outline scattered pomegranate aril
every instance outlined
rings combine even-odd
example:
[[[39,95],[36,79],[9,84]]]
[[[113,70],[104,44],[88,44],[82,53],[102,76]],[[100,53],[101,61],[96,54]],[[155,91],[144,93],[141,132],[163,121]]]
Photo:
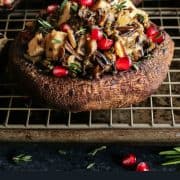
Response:
[[[141,172],[150,171],[149,165],[148,164],[144,162],[141,162],[137,165],[136,170],[136,171]]]
[[[151,25],[146,29],[146,33],[147,37],[151,38],[152,36],[156,36],[159,32],[159,31],[155,25]]]
[[[59,6],[58,4],[52,4],[48,6],[47,9],[47,13],[50,14],[57,10]]]
[[[132,66],[131,59],[127,56],[123,57],[121,57],[117,58],[116,63],[115,61],[115,66],[118,71],[125,70],[127,70]]]
[[[103,37],[103,33],[99,28],[95,28],[91,30],[91,39],[96,40],[101,40]]]
[[[63,77],[68,75],[68,70],[60,66],[55,66],[53,69],[53,75],[57,77]]]
[[[122,161],[122,165],[125,167],[130,167],[135,165],[136,163],[136,156],[133,154],[129,154],[123,158]]]
[[[80,5],[89,7],[93,5],[94,4],[94,0],[79,0]]]
[[[62,23],[64,24],[61,24],[60,29],[61,31],[66,32],[71,29],[70,25],[66,23]]]
[[[112,39],[102,38],[102,39],[98,41],[98,49],[103,50],[108,50],[112,47],[113,43],[114,43]]]

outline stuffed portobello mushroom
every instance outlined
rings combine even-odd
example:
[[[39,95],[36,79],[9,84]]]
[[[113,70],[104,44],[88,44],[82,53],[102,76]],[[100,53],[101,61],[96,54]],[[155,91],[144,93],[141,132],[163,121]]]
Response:
[[[153,93],[161,84],[165,78],[167,73],[173,56],[174,44],[169,35],[150,21],[146,12],[135,7],[130,0],[85,0],[77,1],[65,0],[60,4],[53,4],[42,10],[34,22],[27,22],[25,30],[19,34],[13,45],[11,56],[11,65],[13,72],[31,93],[44,100],[52,107],[78,112],[82,111],[113,108],[126,107],[132,104],[141,102]]]

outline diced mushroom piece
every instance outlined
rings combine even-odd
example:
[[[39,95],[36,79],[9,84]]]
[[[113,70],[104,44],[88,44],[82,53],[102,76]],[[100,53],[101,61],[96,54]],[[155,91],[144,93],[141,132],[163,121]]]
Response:
[[[77,49],[77,53],[83,56],[85,55],[84,48],[86,41],[86,39],[84,35],[82,35],[79,40],[78,46]]]
[[[106,21],[108,17],[108,14],[105,13],[101,18],[100,22],[99,23],[100,26],[104,26]]]
[[[117,61],[116,60],[116,55],[110,51],[105,51],[104,54],[107,58],[108,59],[112,61],[113,62]]]
[[[97,11],[95,10],[102,9],[106,9],[110,7],[110,4],[104,0],[98,0],[92,8],[92,10]]]
[[[61,49],[65,42],[65,41],[67,34],[67,33],[59,31],[54,30],[46,36],[46,57],[52,59],[52,60],[56,60],[59,56],[60,49]]]
[[[67,31],[69,41],[74,49],[75,48],[76,48],[77,45],[76,40],[74,35],[74,31],[70,29]]]
[[[42,33],[37,33],[34,38],[30,41],[28,45],[28,49],[27,52],[29,56],[38,56],[43,54],[44,52],[44,41]]]
[[[118,26],[126,26],[126,25],[131,23],[132,19],[127,11],[125,11],[123,12],[118,14],[117,22]]]
[[[59,19],[58,24],[59,25],[60,25],[64,23],[70,19],[71,15],[70,16],[71,6],[71,2],[68,1],[64,7],[62,14]]]
[[[76,58],[74,55],[70,55],[67,60],[67,62],[68,66],[70,66],[72,62],[73,64],[75,62],[75,58]]]
[[[114,46],[115,50],[115,54],[120,57],[122,57],[126,56],[126,53],[123,45],[120,38],[117,38],[119,39],[115,42]]]
[[[64,48],[65,46],[65,48],[70,54],[75,56],[78,60],[82,60],[82,59],[76,52],[71,45],[72,44],[68,44],[70,43],[66,41]]]
[[[91,39],[87,39],[87,42],[88,54],[90,56],[96,52],[97,48],[97,44],[96,40]]]

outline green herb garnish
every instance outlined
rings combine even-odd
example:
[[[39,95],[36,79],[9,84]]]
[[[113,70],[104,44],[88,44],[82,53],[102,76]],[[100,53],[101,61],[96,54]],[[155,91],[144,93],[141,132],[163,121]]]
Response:
[[[61,2],[60,11],[62,11],[63,10],[65,6],[68,1],[69,0],[63,0],[62,4]]]
[[[90,163],[86,168],[86,169],[90,169],[94,167],[95,165],[95,163]]]
[[[78,34],[85,34],[85,33],[87,29],[83,27],[79,27],[81,28],[75,33]]]
[[[62,42],[61,40],[54,38],[54,40],[53,38],[51,42],[55,44],[58,44]]]
[[[136,14],[136,16],[139,22],[142,23],[144,22],[144,16],[140,14]]]
[[[38,21],[39,24],[43,27],[47,29],[53,29],[52,25],[48,22],[44,20],[41,18],[39,18]]]
[[[77,63],[70,63],[69,68],[70,71],[76,74],[77,74],[82,72],[81,67],[81,65]]]
[[[161,165],[165,166],[169,165],[173,165],[180,164],[180,147],[177,147],[173,148],[173,150],[163,151],[158,154],[161,155],[165,157],[167,160],[168,158],[168,161],[161,164]]]
[[[58,153],[62,155],[66,155],[68,153],[66,151],[62,150],[58,150]]]
[[[78,8],[78,5],[72,5],[71,8],[74,12],[77,12]]]
[[[120,11],[124,9],[125,7],[126,9],[126,4],[125,6],[126,2],[127,1],[123,1],[123,2],[115,4],[115,6],[116,10]]]
[[[102,147],[97,148],[91,152],[89,153],[88,154],[88,155],[93,156],[95,156],[97,152],[104,150],[108,147],[105,146],[100,146]]]
[[[18,164],[19,163],[25,162],[29,162],[32,161],[32,156],[23,154],[21,154],[12,158],[14,162]]]

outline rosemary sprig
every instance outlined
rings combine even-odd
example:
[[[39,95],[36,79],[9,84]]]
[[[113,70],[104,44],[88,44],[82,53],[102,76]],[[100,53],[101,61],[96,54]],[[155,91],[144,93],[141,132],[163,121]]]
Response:
[[[44,20],[41,18],[39,18],[38,21],[39,24],[46,29],[53,29],[52,25],[48,22]]]
[[[78,34],[85,34],[85,33],[87,29],[83,27],[79,27],[81,28],[75,33]]]
[[[66,155],[68,153],[66,151],[62,150],[58,150],[58,153],[62,155]]]
[[[158,154],[161,155],[165,157],[167,160],[168,158],[168,161],[161,164],[161,165],[165,166],[169,165],[173,165],[180,164],[180,147],[177,147],[173,148],[173,150],[163,151]]]
[[[61,2],[60,11],[62,11],[63,10],[65,6],[68,1],[69,0],[63,0],[62,4]]]
[[[102,147],[97,148],[91,152],[87,154],[90,156],[95,156],[97,153],[98,152],[106,149],[108,147],[104,146],[100,146]]]
[[[90,163],[86,168],[86,169],[90,169],[94,167],[95,165],[95,163]]]
[[[127,1],[123,1],[123,2],[115,4],[115,6],[116,10],[120,11],[124,9],[125,7],[126,9],[126,4],[125,6],[126,2]]]
[[[61,40],[54,38],[54,40],[53,38],[51,42],[55,44],[58,44],[62,42]]]
[[[32,156],[31,155],[21,154],[19,155],[18,155],[12,158],[13,161],[18,164],[18,163],[27,162],[28,162],[32,161]]]
[[[178,152],[174,150],[170,150],[168,151],[163,151],[158,154],[161,155],[176,155],[180,154],[180,152]]]
[[[76,74],[77,74],[82,72],[81,67],[81,65],[77,63],[70,63],[69,68],[70,71]]]

